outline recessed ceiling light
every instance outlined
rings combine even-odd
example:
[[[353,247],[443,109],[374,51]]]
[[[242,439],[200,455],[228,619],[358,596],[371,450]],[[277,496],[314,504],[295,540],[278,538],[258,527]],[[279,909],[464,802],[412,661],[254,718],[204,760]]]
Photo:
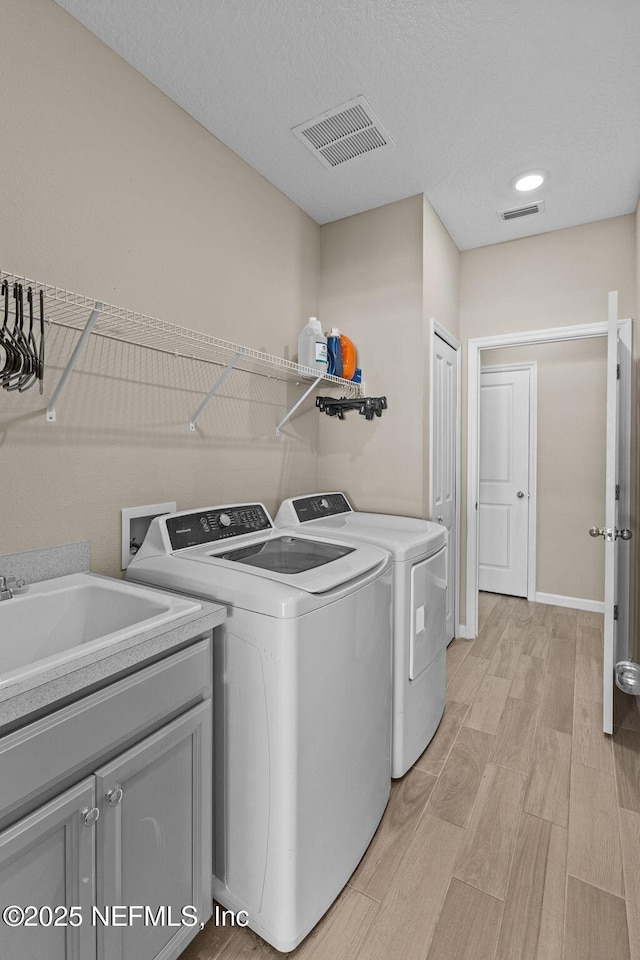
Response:
[[[517,176],[512,179],[511,184],[517,191],[524,192],[534,190],[540,186],[546,179],[548,175],[547,171],[541,170],[533,170]]]

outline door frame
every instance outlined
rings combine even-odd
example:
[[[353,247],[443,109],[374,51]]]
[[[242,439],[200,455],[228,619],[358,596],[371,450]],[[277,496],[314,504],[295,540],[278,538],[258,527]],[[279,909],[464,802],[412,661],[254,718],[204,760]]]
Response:
[[[467,340],[467,481],[466,514],[467,523],[466,542],[466,623],[459,635],[469,639],[476,638],[478,630],[478,518],[477,513],[478,485],[480,350],[487,349],[604,337],[608,335],[608,324],[604,322],[543,329]],[[619,320],[618,328],[625,336],[630,336],[632,320]],[[624,462],[631,464],[630,435],[625,438]],[[627,389],[632,389],[629,382]]]
[[[481,373],[504,373],[520,370],[529,370],[529,442],[528,483],[528,514],[527,519],[528,529],[527,574],[527,600],[533,602],[536,598],[536,559],[537,483],[537,361],[527,361],[493,365],[481,368]]]
[[[429,322],[429,344],[430,348],[429,367],[429,467],[428,472],[429,492],[428,496],[429,514],[432,518],[434,512],[433,495],[433,459],[434,425],[434,348],[436,334],[456,352],[456,443],[455,493],[456,503],[455,513],[456,535],[456,553],[454,595],[453,607],[454,611],[454,638],[461,636],[460,613],[461,534],[461,415],[462,345],[458,339],[436,320],[432,317]]]

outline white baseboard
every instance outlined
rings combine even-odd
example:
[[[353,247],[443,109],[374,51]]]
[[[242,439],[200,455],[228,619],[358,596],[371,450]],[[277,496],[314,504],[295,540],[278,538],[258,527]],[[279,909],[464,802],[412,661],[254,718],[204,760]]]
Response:
[[[455,638],[460,639],[475,639],[477,635],[467,632],[466,624],[458,624],[456,627]]]
[[[537,592],[535,598],[538,603],[560,606],[599,613],[604,613],[604,602],[572,597]]]

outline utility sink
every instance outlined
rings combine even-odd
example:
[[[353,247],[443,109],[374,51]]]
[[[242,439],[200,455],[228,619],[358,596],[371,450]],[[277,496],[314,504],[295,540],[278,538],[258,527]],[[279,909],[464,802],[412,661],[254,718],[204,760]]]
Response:
[[[30,585],[25,592],[18,592],[11,598],[0,602],[0,686],[10,681],[29,676],[43,667],[52,667],[83,656],[90,651],[102,649],[201,609],[201,604],[196,601],[88,573],[77,573]]]

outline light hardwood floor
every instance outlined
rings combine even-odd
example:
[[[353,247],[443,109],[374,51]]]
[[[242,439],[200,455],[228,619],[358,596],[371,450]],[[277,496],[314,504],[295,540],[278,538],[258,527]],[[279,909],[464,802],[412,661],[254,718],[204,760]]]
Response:
[[[391,799],[372,844],[340,897],[306,940],[288,956],[304,960],[640,960],[640,717],[632,697],[616,697],[616,732],[611,739],[601,733],[602,616],[483,593],[480,598],[480,632],[476,641],[455,640],[449,648],[446,713],[430,746],[405,777],[392,785]],[[184,953],[182,960],[273,960],[281,955],[248,930],[209,924]]]

